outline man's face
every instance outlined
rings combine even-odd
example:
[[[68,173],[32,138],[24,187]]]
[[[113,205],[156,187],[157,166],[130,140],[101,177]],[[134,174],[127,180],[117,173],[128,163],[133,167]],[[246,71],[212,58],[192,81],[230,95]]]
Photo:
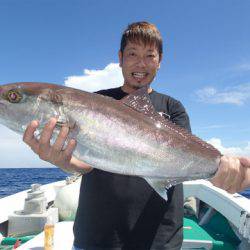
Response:
[[[124,79],[124,84],[131,89],[137,89],[150,84],[153,80],[155,76],[157,71],[160,67],[160,63],[161,59],[158,51],[156,46],[145,45],[141,43],[136,43],[128,42],[124,50],[123,54],[119,51],[119,60],[123,75]]]

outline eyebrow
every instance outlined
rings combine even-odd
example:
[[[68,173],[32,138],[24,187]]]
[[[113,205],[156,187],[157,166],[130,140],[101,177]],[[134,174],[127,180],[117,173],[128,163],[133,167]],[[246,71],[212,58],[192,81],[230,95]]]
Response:
[[[130,47],[132,48],[128,48],[127,50],[136,50],[136,48],[134,47]]]
[[[129,48],[127,49],[128,51],[131,50],[138,50],[134,47]],[[154,50],[150,49],[148,49],[147,52],[154,52]]]

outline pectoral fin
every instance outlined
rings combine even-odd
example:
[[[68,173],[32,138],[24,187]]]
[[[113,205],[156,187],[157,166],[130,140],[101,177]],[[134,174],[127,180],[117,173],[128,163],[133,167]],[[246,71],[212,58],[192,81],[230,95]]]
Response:
[[[158,178],[152,178],[144,177],[144,178],[148,183],[161,197],[167,201],[168,199],[167,192],[169,188],[182,182],[188,180],[185,178],[176,178],[172,179]]]
[[[167,187],[169,187],[170,183],[170,181],[165,179],[153,178],[145,178],[144,176],[144,178],[148,183],[161,197],[167,201],[168,200],[167,191]]]

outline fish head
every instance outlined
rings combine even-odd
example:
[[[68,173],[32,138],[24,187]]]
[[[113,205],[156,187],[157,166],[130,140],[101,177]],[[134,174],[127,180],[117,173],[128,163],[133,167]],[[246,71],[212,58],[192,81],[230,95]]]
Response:
[[[23,82],[21,83],[15,83],[3,85],[0,86],[0,123],[15,131],[19,133],[23,133],[29,123],[33,120],[39,120],[40,125],[44,125],[52,117],[56,117],[60,116],[61,108],[63,102],[63,98],[61,95],[57,95],[56,91],[63,87],[58,85],[43,83],[37,83]]]

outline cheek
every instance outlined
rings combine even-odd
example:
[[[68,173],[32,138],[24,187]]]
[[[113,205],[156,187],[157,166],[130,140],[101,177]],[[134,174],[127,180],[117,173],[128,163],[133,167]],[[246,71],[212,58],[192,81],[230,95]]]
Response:
[[[156,74],[159,67],[158,64],[152,64],[150,67],[150,71],[152,74]]]
[[[131,61],[125,60],[127,61],[123,61],[122,68],[123,75],[124,74],[129,74],[130,71],[133,66],[133,63],[129,62]]]
[[[129,76],[130,75],[128,70],[126,66],[124,64],[122,67],[122,73],[124,78],[128,78]]]
[[[133,65],[134,64],[133,60],[129,60],[128,58],[126,59],[124,59],[122,63],[123,68],[127,68],[126,69]]]

